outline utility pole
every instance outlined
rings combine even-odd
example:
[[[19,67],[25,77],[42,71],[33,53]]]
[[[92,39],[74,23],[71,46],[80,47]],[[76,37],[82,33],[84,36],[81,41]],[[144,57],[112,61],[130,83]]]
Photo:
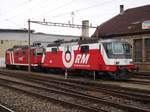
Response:
[[[30,39],[30,32],[31,34],[30,29],[30,22],[31,22],[29,18],[28,21],[28,71],[31,72],[31,61],[30,63],[31,52]]]

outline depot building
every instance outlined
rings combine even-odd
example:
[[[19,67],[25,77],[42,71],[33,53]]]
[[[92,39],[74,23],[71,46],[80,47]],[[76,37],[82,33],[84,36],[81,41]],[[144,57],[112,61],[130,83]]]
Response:
[[[138,66],[140,70],[150,70],[150,5],[143,6],[125,10],[123,5],[120,5],[120,13],[114,17],[113,17],[109,20],[98,26],[94,34],[93,34],[92,38],[113,39],[126,39],[132,46],[132,54],[133,62]]]

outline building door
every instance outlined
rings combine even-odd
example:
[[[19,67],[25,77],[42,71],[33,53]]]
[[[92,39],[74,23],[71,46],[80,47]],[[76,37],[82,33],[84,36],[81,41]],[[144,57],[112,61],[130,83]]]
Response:
[[[134,62],[142,62],[142,39],[135,39],[134,42],[134,56],[133,54],[134,58]]]
[[[150,62],[150,38],[146,38],[148,39],[145,39],[145,60],[146,62]]]

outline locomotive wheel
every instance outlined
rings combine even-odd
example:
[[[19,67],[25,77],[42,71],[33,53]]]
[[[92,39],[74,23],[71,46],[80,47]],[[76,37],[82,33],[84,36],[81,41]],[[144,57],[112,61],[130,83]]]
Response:
[[[130,76],[130,75],[128,71],[126,70],[119,70],[115,72],[98,72],[98,78],[101,78],[105,80],[126,80],[131,77]]]
[[[109,72],[111,78],[115,80],[126,80],[130,78],[130,75],[128,71],[124,69],[122,70],[117,70],[119,71],[112,73],[113,72]]]

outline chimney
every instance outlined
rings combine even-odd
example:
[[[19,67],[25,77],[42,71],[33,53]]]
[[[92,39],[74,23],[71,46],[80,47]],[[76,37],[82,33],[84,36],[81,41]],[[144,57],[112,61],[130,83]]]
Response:
[[[124,11],[124,5],[120,5],[120,15],[123,15]]]
[[[84,39],[88,37],[89,37],[89,20],[83,20],[82,23],[82,38]]]

